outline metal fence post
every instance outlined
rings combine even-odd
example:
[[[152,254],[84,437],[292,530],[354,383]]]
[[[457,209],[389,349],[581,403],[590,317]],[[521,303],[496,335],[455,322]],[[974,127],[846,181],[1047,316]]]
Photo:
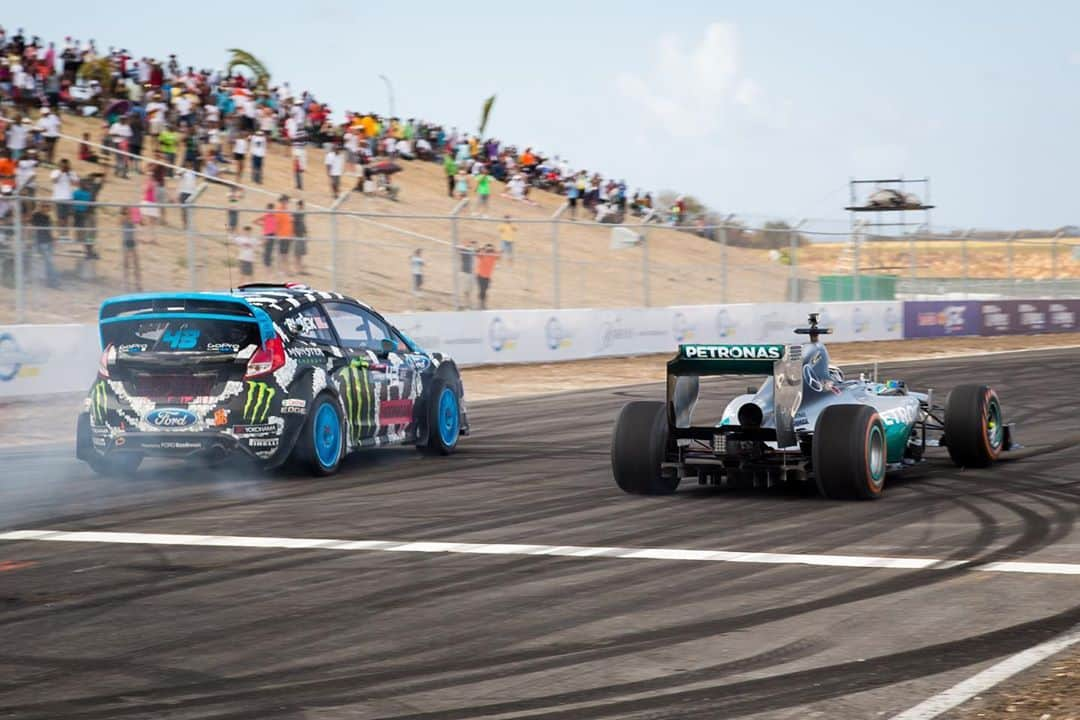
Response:
[[[455,309],[461,310],[458,270],[460,261],[459,254],[459,215],[469,203],[469,198],[464,198],[455,205],[450,214],[451,232],[451,264],[453,299]]]
[[[789,229],[789,288],[788,297],[790,302],[801,302],[801,294],[799,286],[798,265],[798,239],[799,235],[798,230],[806,223],[806,219],[802,219],[793,227]]]
[[[648,250],[648,232],[646,228],[641,234],[642,258],[642,274],[644,307],[651,307],[650,277],[650,270]]]
[[[963,272],[963,297],[966,301],[969,296],[969,273],[968,250],[968,237],[973,233],[973,229],[969,229],[961,236],[961,249]]]
[[[568,207],[568,203],[563,203],[551,217],[552,231],[552,254],[553,276],[553,304],[555,308],[561,308],[561,302],[560,263],[558,233],[559,219]]]
[[[1017,279],[1014,272],[1014,242],[1017,234],[1014,230],[1008,237],[1006,241],[1007,245],[1007,257],[1008,275],[1010,283],[1010,295],[1016,297],[1016,291]]]
[[[349,191],[344,191],[333,202],[330,207],[330,216],[331,236],[330,234],[331,248],[330,254],[331,260],[331,290],[336,292],[339,291],[339,263],[338,240],[339,240],[338,209],[343,202],[349,197]]]
[[[854,237],[852,237],[853,251],[853,280],[854,284],[853,297],[856,301],[861,300],[862,292],[860,274],[861,246],[863,238],[862,227],[861,223],[856,225]]]
[[[21,323],[25,322],[25,289],[24,266],[24,255],[21,188],[17,188],[15,195],[14,224],[14,260],[15,312],[16,322]]]
[[[730,224],[736,215],[732,214],[726,217],[723,222],[721,237],[721,303],[726,304],[728,301],[728,246],[729,230]]]
[[[196,268],[197,251],[194,225],[196,209],[195,204],[204,191],[209,187],[209,183],[202,183],[186,201],[181,209],[182,216],[184,221],[187,246],[187,257],[189,280],[189,288],[193,291],[198,290],[198,274]]]
[[[1054,300],[1059,297],[1058,266],[1058,245],[1060,238],[1064,235],[1064,231],[1059,231],[1054,237],[1052,241],[1051,252],[1051,296]]]

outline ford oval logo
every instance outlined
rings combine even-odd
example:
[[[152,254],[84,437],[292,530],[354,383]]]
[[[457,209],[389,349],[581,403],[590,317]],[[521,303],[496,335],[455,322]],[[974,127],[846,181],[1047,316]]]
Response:
[[[144,419],[150,424],[159,428],[181,428],[193,425],[198,419],[196,415],[188,410],[177,408],[161,408],[148,412]]]

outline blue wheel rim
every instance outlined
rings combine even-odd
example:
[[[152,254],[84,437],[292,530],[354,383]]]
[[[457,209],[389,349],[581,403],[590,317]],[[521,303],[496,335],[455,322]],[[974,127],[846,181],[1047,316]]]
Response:
[[[333,468],[339,460],[341,452],[341,443],[342,437],[340,420],[332,405],[328,402],[324,402],[317,409],[313,424],[315,454],[318,461],[323,468]]]
[[[460,416],[458,400],[452,388],[446,387],[441,392],[438,402],[438,432],[443,445],[447,447],[453,447],[457,442],[460,431]]]

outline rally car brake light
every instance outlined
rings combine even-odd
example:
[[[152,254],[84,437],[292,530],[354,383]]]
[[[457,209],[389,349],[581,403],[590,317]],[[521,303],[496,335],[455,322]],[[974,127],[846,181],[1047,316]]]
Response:
[[[256,377],[272,373],[281,368],[286,362],[286,357],[282,340],[278,337],[273,337],[254,353],[248,362],[245,378]]]
[[[98,375],[99,379],[109,379],[109,365],[115,360],[116,350],[114,346],[110,343],[103,351],[100,357],[99,362]]]

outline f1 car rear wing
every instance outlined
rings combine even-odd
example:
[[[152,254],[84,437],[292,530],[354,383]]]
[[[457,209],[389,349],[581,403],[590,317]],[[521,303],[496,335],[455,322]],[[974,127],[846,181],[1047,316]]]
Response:
[[[243,298],[225,294],[192,292],[188,293],[148,293],[119,296],[104,300],[99,313],[99,328],[116,323],[174,319],[216,320],[252,323],[258,325],[260,340],[263,344],[276,335],[272,319],[265,311],[253,305]],[[104,337],[102,333],[102,343],[104,347]]]
[[[667,396],[670,424],[677,432],[679,428],[692,429],[692,414],[697,401],[700,377],[728,375],[771,375],[774,380],[773,396],[776,439],[779,447],[789,447],[798,444],[794,428],[794,416],[802,402],[802,345],[785,346],[781,344],[733,345],[699,344],[684,344],[679,346],[678,354],[667,363]]]

